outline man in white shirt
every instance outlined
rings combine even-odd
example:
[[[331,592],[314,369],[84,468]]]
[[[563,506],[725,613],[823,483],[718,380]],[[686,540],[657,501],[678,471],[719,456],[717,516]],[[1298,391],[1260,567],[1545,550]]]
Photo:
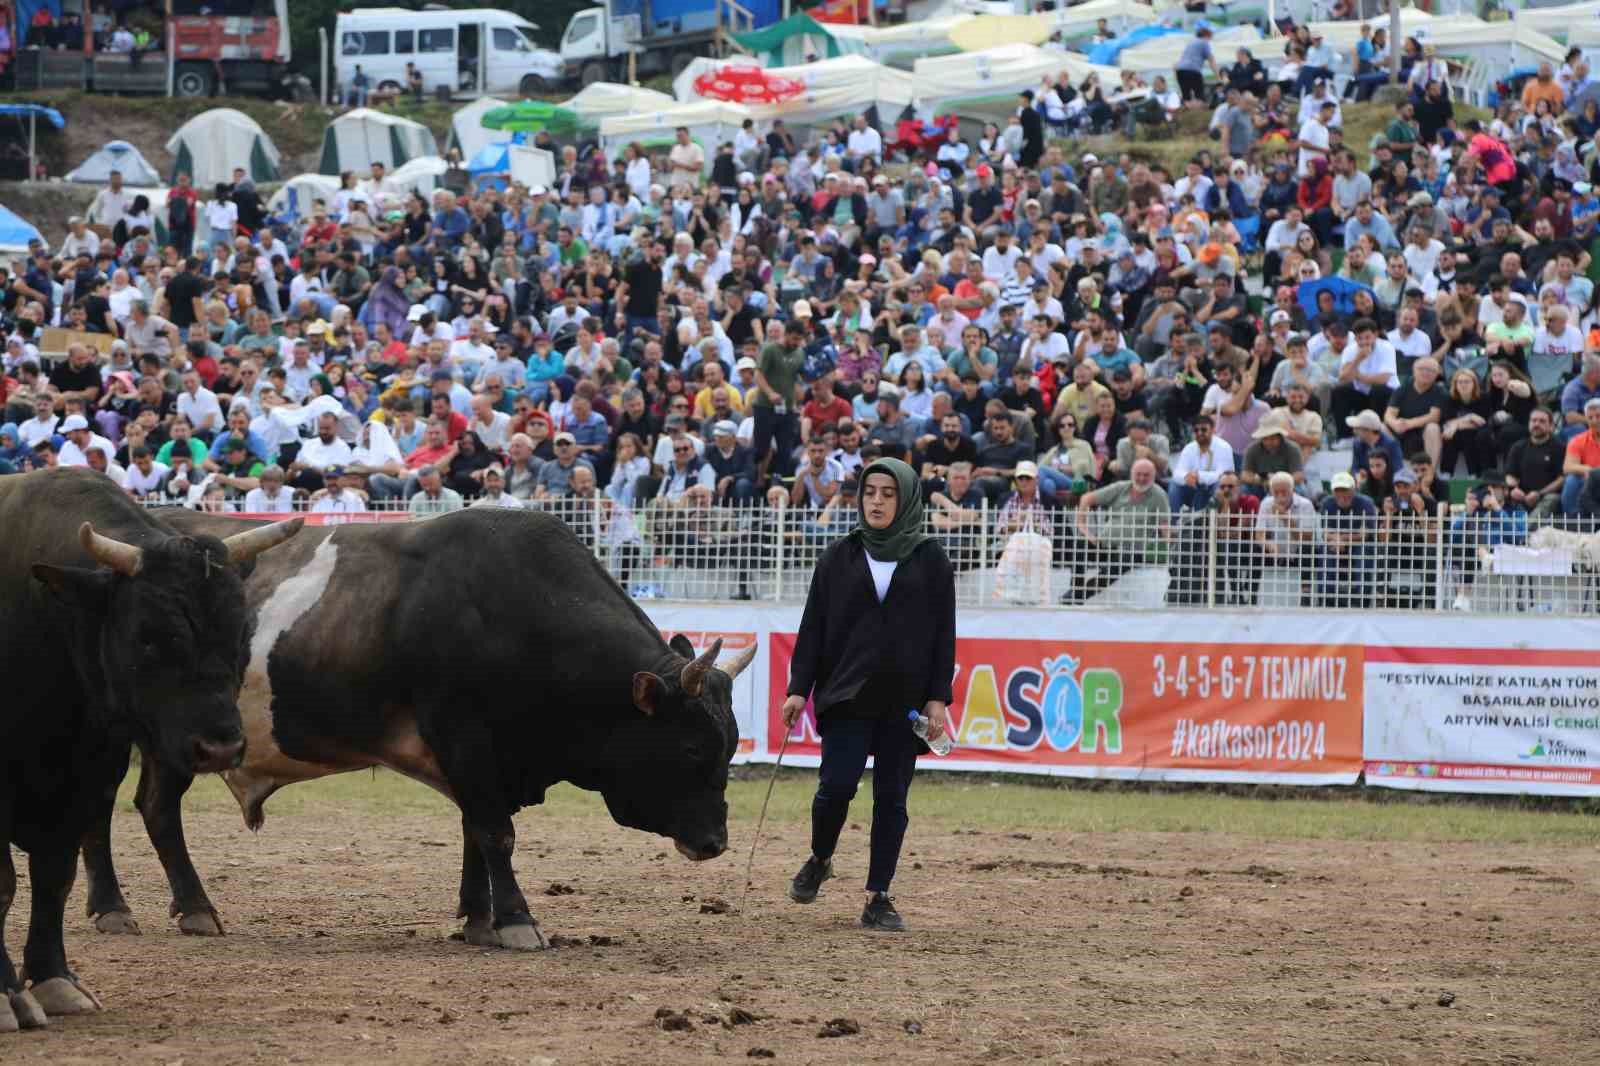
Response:
[[[1039,315],[1029,320],[1030,337],[1024,343],[1019,354],[1019,364],[1036,371],[1052,364],[1060,357],[1070,355],[1071,345],[1065,336],[1054,330],[1054,324],[1048,315]]]
[[[178,396],[176,405],[178,413],[188,418],[196,434],[207,441],[223,427],[224,419],[219,402],[214,392],[204,387],[197,372],[191,369],[184,373],[182,379],[183,390]]]
[[[1174,513],[1188,507],[1192,510],[1202,510],[1208,503],[1217,482],[1224,473],[1234,473],[1234,451],[1226,441],[1214,435],[1214,421],[1210,415],[1200,414],[1192,423],[1194,439],[1186,445],[1172,465],[1168,494]]]
[[[1344,425],[1345,417],[1363,410],[1372,410],[1381,414],[1388,406],[1392,392],[1399,387],[1396,350],[1390,342],[1379,337],[1376,323],[1369,319],[1357,319],[1351,330],[1353,337],[1342,353],[1338,373],[1338,382],[1333,391],[1330,405],[1338,425]]]
[[[68,219],[69,233],[62,243],[59,254],[64,260],[74,259],[81,254],[87,254],[93,259],[97,254],[100,244],[100,239],[94,231],[88,229],[82,217],[75,215]]]
[[[38,395],[34,400],[35,417],[22,422],[18,428],[21,443],[30,450],[41,441],[50,439],[56,432],[61,420],[54,412],[52,398],[47,395]]]
[[[1191,159],[1186,165],[1186,174],[1174,184],[1173,191],[1175,200],[1180,200],[1185,194],[1193,196],[1195,205],[1199,207],[1204,205],[1206,193],[1211,189],[1214,183],[1204,174],[1201,164],[1196,160]]]
[[[1330,140],[1329,128],[1332,122],[1336,104],[1332,99],[1324,99],[1319,106],[1316,114],[1308,119],[1301,125],[1295,145],[1299,149],[1297,175],[1303,179],[1311,175],[1311,160],[1317,158],[1328,160]]]
[[[359,475],[349,474],[343,466],[333,465],[324,472],[328,487],[314,499],[311,509],[313,513],[359,513],[368,510],[367,498],[358,486],[364,479]]]
[[[868,159],[878,162],[882,159],[883,143],[880,134],[869,126],[864,115],[858,114],[854,120],[854,127],[848,136],[846,145],[847,157],[853,167],[858,167],[861,161]]]
[[[312,491],[325,485],[324,471],[332,467],[343,467],[351,462],[352,452],[351,446],[338,436],[337,416],[329,412],[318,417],[318,435],[302,442],[298,453],[289,470],[291,484]]]
[[[505,491],[504,471],[500,464],[494,463],[485,468],[483,480],[483,494],[470,505],[470,507],[521,509],[525,506],[523,502]]]
[[[669,171],[672,185],[683,183],[693,187],[700,187],[705,164],[704,150],[697,144],[691,140],[688,128],[679,126],[675,132],[676,141],[669,153]]]
[[[285,470],[273,463],[262,469],[259,475],[259,485],[244,496],[243,512],[264,514],[287,513],[293,510],[293,493],[285,487]]]
[[[133,447],[130,452],[130,464],[124,473],[122,488],[138,499],[158,493],[162,484],[169,471],[169,466],[154,461],[152,452],[146,445],[141,444]]]
[[[1408,232],[1408,239],[1402,253],[1406,261],[1410,276],[1419,279],[1426,278],[1434,272],[1440,255],[1444,250],[1444,244],[1433,237],[1431,230],[1424,224],[1413,224]]]
[[[1403,365],[1408,367],[1417,359],[1431,355],[1432,343],[1428,335],[1418,328],[1418,313],[1414,308],[1403,307],[1397,315],[1398,327],[1387,334],[1386,339],[1393,347],[1399,360],[1404,360]]]
[[[124,218],[132,202],[133,196],[123,187],[123,176],[120,170],[112,170],[109,174],[109,184],[96,195],[90,209],[89,214],[97,219],[97,223],[112,229]]]
[[[491,398],[487,394],[479,393],[471,397],[472,416],[469,420],[468,429],[478,434],[485,447],[494,452],[503,452],[509,443],[511,422],[511,415],[494,409]]]
[[[286,387],[289,399],[294,402],[303,402],[308,398],[311,379],[319,373],[319,369],[311,363],[309,343],[303,338],[293,341],[289,365],[284,368]]]
[[[995,234],[994,243],[983,253],[983,271],[985,276],[1001,285],[1015,274],[1015,264],[1023,257],[1023,251],[1012,242],[1011,234],[1004,230],[1000,230]]]
[[[460,368],[464,381],[475,381],[484,366],[495,358],[495,351],[491,343],[490,332],[494,329],[480,317],[475,317],[471,320],[468,335],[453,343],[450,350],[450,361],[453,366]]]
[[[115,454],[116,448],[109,440],[92,432],[88,421],[82,414],[70,414],[62,422],[60,428],[66,439],[59,452],[58,465],[64,467],[89,466],[87,451],[94,447],[100,447],[108,459]]]
[[[1030,238],[1029,256],[1036,274],[1040,277],[1048,277],[1049,269],[1057,262],[1067,257],[1062,247],[1050,242],[1048,227],[1040,227],[1034,231]]]

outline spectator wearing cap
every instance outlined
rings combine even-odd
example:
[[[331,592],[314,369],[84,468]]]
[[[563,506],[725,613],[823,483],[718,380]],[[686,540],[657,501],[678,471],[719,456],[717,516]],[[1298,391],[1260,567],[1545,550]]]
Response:
[[[713,482],[712,488],[714,501],[719,504],[739,506],[748,504],[756,498],[756,465],[752,451],[737,442],[737,424],[730,420],[721,420],[712,425],[712,444],[704,452],[704,463],[711,471]]]
[[[899,458],[909,461],[916,437],[916,426],[905,415],[901,408],[901,393],[899,388],[889,382],[880,382],[877,390],[876,409],[877,419],[867,434],[868,441],[877,444],[885,456]]]
[[[1055,532],[1052,514],[1056,509],[1053,495],[1041,492],[1038,465],[1030,459],[1018,463],[1012,474],[1011,490],[1000,507],[995,522],[996,536],[1002,539],[1031,526],[1032,531],[1048,538],[1054,538]]]
[[[224,487],[227,499],[231,501],[241,500],[249,491],[258,487],[260,473],[266,464],[251,452],[249,442],[245,436],[228,435],[220,438],[220,457],[211,473],[212,481]],[[213,465],[208,459],[207,466]]]
[[[505,469],[498,463],[492,463],[483,469],[482,494],[468,506],[478,508],[523,509],[524,502],[506,491]]]
[[[342,465],[334,464],[324,471],[326,487],[312,494],[310,510],[314,513],[336,514],[359,513],[369,510],[368,494],[361,488],[363,476]]]
[[[1302,454],[1299,446],[1287,439],[1287,422],[1275,411],[1259,424],[1252,435],[1252,442],[1243,454],[1239,473],[1243,492],[1260,497],[1265,494],[1272,475],[1282,471],[1294,477],[1297,491],[1305,491],[1306,478]]]
[[[1319,504],[1320,532],[1318,575],[1319,602],[1322,607],[1347,608],[1366,607],[1374,559],[1373,551],[1377,524],[1377,509],[1373,500],[1357,491],[1354,480],[1348,473],[1340,472],[1332,479],[1330,492]]]
[[[88,451],[99,447],[108,459],[115,454],[116,448],[109,440],[93,432],[87,419],[81,413],[68,414],[60,423],[59,431],[66,438],[60,449],[58,460],[60,466],[68,467],[89,466]]]
[[[592,469],[593,464],[588,457],[579,454],[575,437],[571,432],[563,430],[555,434],[553,442],[555,459],[547,462],[540,468],[533,498],[541,501],[558,498],[570,492],[573,469],[581,465]]]

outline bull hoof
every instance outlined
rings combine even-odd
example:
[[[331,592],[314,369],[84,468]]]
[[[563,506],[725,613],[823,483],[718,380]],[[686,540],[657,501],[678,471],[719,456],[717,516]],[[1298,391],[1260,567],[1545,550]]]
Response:
[[[112,911],[93,916],[96,930],[102,934],[138,936],[143,933],[129,911]]]
[[[469,945],[498,948],[502,946],[501,934],[493,928],[492,920],[487,918],[470,918],[463,927],[463,938]]]
[[[526,951],[541,951],[547,948],[548,944],[536,924],[503,926],[498,932],[501,947],[509,950]]]
[[[17,1031],[18,1026],[24,1030],[47,1028],[49,1017],[29,990],[12,993],[6,1000],[0,1000],[0,1032]],[[9,1031],[6,1027],[6,1020],[9,1015],[13,1024]]]
[[[180,919],[178,925],[181,932],[189,936],[218,937],[226,935],[214,910],[183,915]]]
[[[78,981],[65,977],[57,977],[35,985],[29,991],[47,1016],[69,1016],[93,1013],[102,1009],[97,997]]]

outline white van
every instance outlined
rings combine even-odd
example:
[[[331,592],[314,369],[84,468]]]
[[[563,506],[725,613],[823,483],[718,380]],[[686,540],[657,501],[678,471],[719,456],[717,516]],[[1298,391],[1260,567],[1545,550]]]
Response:
[[[495,9],[445,9],[432,5],[420,11],[398,8],[362,8],[338,15],[335,29],[336,77],[346,93],[359,65],[371,90],[399,91],[407,88],[407,64],[414,64],[421,74],[424,93],[433,94],[438,86],[447,86],[454,97],[545,93],[563,80],[560,55],[537,47],[533,34],[539,27],[511,13]]]

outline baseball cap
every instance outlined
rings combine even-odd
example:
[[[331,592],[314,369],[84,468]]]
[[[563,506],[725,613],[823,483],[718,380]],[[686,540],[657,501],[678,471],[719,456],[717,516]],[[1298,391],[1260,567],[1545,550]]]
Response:
[[[1014,477],[1019,478],[1037,478],[1038,474],[1038,468],[1036,463],[1032,461],[1024,460],[1018,462],[1014,471]]]
[[[1285,310],[1281,308],[1272,312],[1269,321],[1269,325],[1275,325],[1281,322],[1286,322],[1291,321],[1292,316]]]
[[[1374,411],[1367,410],[1346,418],[1346,424],[1349,428],[1367,430],[1381,433],[1383,428],[1380,418]]]
[[[346,473],[346,466],[339,464],[331,464],[324,469],[324,478],[334,478],[342,476]]]
[[[888,185],[888,180],[886,176],[882,174],[878,174],[873,177],[872,184],[875,185]]]
[[[1402,467],[1394,476],[1395,483],[1416,483],[1416,475],[1409,467]]]
[[[1335,474],[1331,480],[1331,488],[1334,490],[1346,489],[1353,490],[1355,487],[1355,482],[1353,476],[1347,472],[1342,471]]]
[[[246,439],[238,436],[232,436],[225,442],[225,451],[240,450],[246,450],[248,446]]]
[[[737,430],[737,426],[732,420],[719,420],[713,427],[713,434],[720,436],[724,435],[729,436],[736,436]]]
[[[753,370],[758,369],[758,365],[754,359],[748,356],[739,358],[734,369],[739,370],[744,370],[748,369]]]
[[[431,373],[430,380],[434,382],[445,381],[453,381],[453,377],[450,371],[443,369],[437,369]]]
[[[992,177],[994,173],[992,167],[987,164],[980,164],[976,169],[976,175],[981,178],[988,177]]]
[[[790,317],[795,319],[810,318],[814,316],[809,301],[803,299],[795,301],[791,309]]]
[[[89,425],[84,416],[78,414],[74,414],[66,417],[61,424],[60,428],[62,432],[69,432],[79,430],[89,430]]]
[[[575,437],[570,432],[562,431],[556,434],[553,439],[555,444],[566,443],[570,443],[575,444]]]
[[[881,382],[879,386],[877,396],[879,400],[889,400],[897,402],[900,398],[900,392],[897,386],[888,382]]]
[[[492,463],[485,468],[485,476],[491,476],[504,477],[504,468],[498,463]]]

